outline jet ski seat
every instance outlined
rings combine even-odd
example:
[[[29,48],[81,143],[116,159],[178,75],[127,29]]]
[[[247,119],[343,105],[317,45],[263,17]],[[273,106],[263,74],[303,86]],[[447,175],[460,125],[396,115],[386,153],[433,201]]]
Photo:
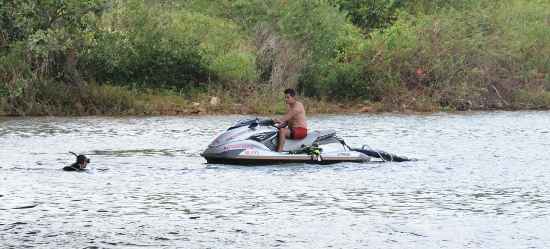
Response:
[[[308,132],[307,136],[303,139],[298,140],[292,139],[287,139],[283,148],[283,151],[294,151],[298,150],[302,148],[302,145],[306,146],[310,146],[315,142],[319,140],[324,140],[322,139],[333,137],[336,135],[336,131],[330,129],[328,130],[317,130],[309,132]]]

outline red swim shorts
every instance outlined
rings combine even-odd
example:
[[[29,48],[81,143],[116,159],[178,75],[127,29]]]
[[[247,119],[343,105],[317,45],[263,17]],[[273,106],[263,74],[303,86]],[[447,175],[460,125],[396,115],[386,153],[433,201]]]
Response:
[[[297,127],[295,128],[291,128],[290,130],[291,134],[290,138],[293,139],[302,139],[306,137],[307,135],[307,129],[302,127]]]

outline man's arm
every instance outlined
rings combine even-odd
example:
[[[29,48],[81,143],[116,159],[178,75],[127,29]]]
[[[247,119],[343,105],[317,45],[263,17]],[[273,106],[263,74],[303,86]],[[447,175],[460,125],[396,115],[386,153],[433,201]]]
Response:
[[[279,119],[276,119],[276,121],[279,121],[281,123],[286,123],[296,115],[297,113],[294,108],[292,109],[290,109],[284,116]]]

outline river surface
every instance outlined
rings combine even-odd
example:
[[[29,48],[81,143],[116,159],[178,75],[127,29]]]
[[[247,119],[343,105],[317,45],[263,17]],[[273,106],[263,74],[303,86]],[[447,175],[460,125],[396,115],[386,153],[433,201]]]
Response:
[[[476,112],[472,113],[417,115],[381,114],[375,115],[326,115],[310,117],[309,123],[312,129],[335,129],[351,146],[365,144],[394,153],[422,159],[414,162],[357,164],[343,163],[325,166],[300,164],[251,167],[206,164],[200,153],[216,135],[244,116],[162,117],[0,118],[0,248],[267,248],[548,248],[550,242],[550,112]],[[82,173],[65,172],[60,169],[75,159],[68,151],[82,152],[91,158],[90,170]]]

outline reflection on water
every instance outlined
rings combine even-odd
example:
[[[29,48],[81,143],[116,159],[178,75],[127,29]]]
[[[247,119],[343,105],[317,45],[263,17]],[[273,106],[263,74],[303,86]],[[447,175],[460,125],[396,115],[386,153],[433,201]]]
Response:
[[[423,159],[415,162],[374,164],[303,165],[252,167],[224,165],[206,165],[200,154],[212,138],[242,116],[199,117],[71,118],[0,118],[0,248],[44,247],[79,248],[146,247],[217,248],[472,248],[544,248],[550,241],[545,229],[550,221],[550,167],[546,166],[550,158],[550,112],[498,112],[491,113],[412,115],[325,115],[311,118],[312,129],[335,129],[350,144],[359,146],[366,143],[372,147]],[[60,169],[75,159],[68,151],[86,154],[92,159],[91,169],[81,173],[65,172]]]

